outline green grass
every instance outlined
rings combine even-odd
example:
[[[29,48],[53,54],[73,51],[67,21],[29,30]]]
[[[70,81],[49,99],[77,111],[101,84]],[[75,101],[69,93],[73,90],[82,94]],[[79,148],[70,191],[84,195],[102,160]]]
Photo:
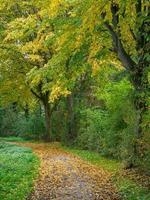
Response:
[[[13,142],[26,142],[30,140],[20,137],[12,136],[11,136],[7,137],[0,137],[0,141]]]
[[[91,163],[101,167],[105,170],[112,172],[112,181],[116,186],[120,195],[121,196],[123,200],[150,200],[150,191],[126,177],[126,178],[119,175],[119,173],[122,169],[122,163],[116,160],[111,160],[107,158],[101,156],[100,154],[93,152],[85,150],[73,149],[74,148],[63,147],[63,149],[70,152]]]
[[[119,177],[115,177],[115,181],[114,181],[116,185],[119,190],[120,195],[121,195],[124,200],[150,200],[150,191],[148,189],[141,186],[131,180],[127,179],[129,178]]]
[[[81,158],[87,161],[88,161],[93,164],[100,166],[106,170],[114,173],[120,170],[121,166],[121,163],[119,161],[115,160],[111,160],[106,158],[95,152],[93,152],[85,150],[74,149],[66,147],[62,147],[66,150],[72,153],[77,155]]]
[[[23,143],[28,142],[37,143],[41,143],[45,141],[42,140],[37,140],[29,138],[20,137],[16,136],[12,136],[2,137],[0,135],[0,142],[19,142]]]
[[[0,142],[0,199],[3,200],[23,200],[27,198],[32,189],[34,179],[35,179],[38,173],[39,160],[37,158],[32,152],[31,148],[20,147],[13,144],[9,144],[4,142]]]

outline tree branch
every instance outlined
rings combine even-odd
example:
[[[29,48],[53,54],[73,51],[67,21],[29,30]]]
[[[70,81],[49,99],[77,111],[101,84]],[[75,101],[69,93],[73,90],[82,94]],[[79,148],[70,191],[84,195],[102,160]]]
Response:
[[[129,25],[130,31],[134,40],[136,41],[137,39],[135,34],[130,26]]]
[[[31,89],[32,94],[38,98],[38,99],[42,100],[42,99],[31,87],[30,91]]]
[[[118,15],[119,8],[117,4],[113,4],[111,5],[112,19],[112,26],[107,22],[105,20],[104,25],[111,35],[113,43],[114,50],[118,57],[122,63],[123,65],[127,70],[134,71],[136,64],[131,58],[129,54],[126,51],[123,45],[121,40],[121,36],[119,24],[119,13]]]
[[[136,5],[136,11],[138,17],[141,13],[142,11],[142,4],[141,0],[137,0]]]

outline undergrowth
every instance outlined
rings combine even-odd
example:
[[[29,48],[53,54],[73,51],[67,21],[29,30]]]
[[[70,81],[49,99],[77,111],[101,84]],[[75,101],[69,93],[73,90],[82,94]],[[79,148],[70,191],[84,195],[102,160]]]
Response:
[[[0,194],[0,199],[3,200],[23,200],[27,198],[27,197],[30,193],[32,189],[33,183],[38,173],[39,160],[38,159],[32,152],[31,148],[20,147],[13,144],[6,143],[4,142],[0,142]]]

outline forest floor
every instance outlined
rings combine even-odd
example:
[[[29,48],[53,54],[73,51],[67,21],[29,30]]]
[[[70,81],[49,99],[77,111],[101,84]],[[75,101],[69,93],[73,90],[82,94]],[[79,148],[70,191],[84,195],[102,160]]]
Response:
[[[86,150],[76,149],[77,148],[63,146],[59,143],[45,143],[26,140],[22,138],[10,137],[4,138],[0,137],[0,169],[0,190],[3,190],[0,193],[1,199],[12,200],[19,200],[23,199],[30,200],[111,200],[115,199],[130,200],[150,200],[150,176],[147,175],[135,168],[126,170],[122,168],[122,162],[120,161],[104,157],[98,153]]]
[[[32,148],[34,153],[39,157],[41,162],[40,167],[39,176],[35,184],[33,191],[28,200],[50,200],[48,199],[55,200],[116,200],[120,199],[117,190],[111,181],[111,173],[99,167],[93,165],[88,162],[83,160],[69,152],[65,151],[56,144],[48,144],[24,143],[20,143],[19,145]]]

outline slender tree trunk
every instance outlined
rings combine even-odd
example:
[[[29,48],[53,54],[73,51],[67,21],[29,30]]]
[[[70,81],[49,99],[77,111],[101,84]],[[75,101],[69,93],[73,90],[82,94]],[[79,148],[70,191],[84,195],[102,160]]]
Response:
[[[34,96],[38,99],[39,99],[43,106],[44,106],[45,120],[45,126],[46,130],[44,139],[48,142],[51,141],[51,120],[52,112],[53,112],[49,103],[49,92],[47,92],[43,94],[42,91],[42,81],[38,86],[38,87],[37,91],[34,91],[31,87],[31,91]]]
[[[46,128],[45,139],[47,142],[51,141],[51,117],[50,106],[48,102],[45,102],[44,104],[45,118],[45,126]]]
[[[27,104],[26,104],[24,108],[24,112],[26,120],[28,120],[29,116],[29,108]]]
[[[17,102],[13,102],[12,104],[12,108],[15,114],[17,111]]]
[[[73,94],[72,94],[68,96],[67,99],[67,104],[68,118],[68,138],[71,142],[72,141],[75,139],[75,128],[74,115],[73,103],[74,104],[73,100],[74,102],[73,98]]]
[[[45,140],[46,142],[50,142],[51,140],[51,108],[49,102],[49,93],[47,92],[42,98],[43,106],[44,104],[45,119],[45,126],[46,130],[45,135]]]

